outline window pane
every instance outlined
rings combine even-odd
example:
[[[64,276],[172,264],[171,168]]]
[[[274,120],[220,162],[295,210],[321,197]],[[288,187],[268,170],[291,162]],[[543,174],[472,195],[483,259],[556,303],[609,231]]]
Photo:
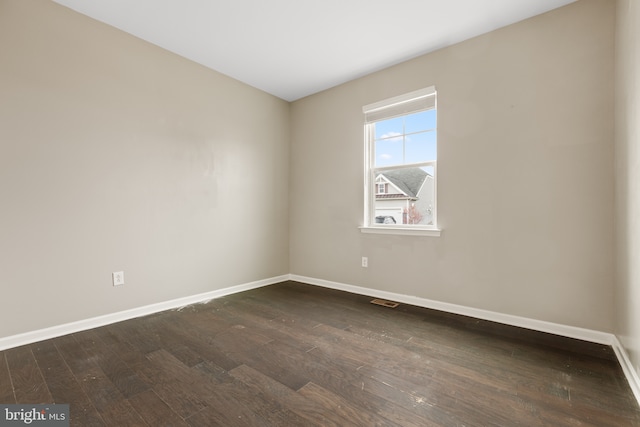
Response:
[[[403,163],[403,147],[402,138],[399,140],[392,139],[375,141],[375,159],[374,163],[376,167],[389,166]]]
[[[390,119],[381,121],[375,123],[375,140],[379,139],[392,137],[402,135],[403,131],[403,117],[398,117]]]
[[[424,111],[412,114],[405,116],[405,133],[410,133],[434,129],[436,128],[436,112],[435,108],[430,110]]]
[[[430,161],[434,161],[437,159],[436,146],[436,131],[431,131],[409,135],[406,137],[405,150],[405,157],[406,163],[414,163]]]
[[[374,221],[375,225],[391,224],[433,225],[434,193],[434,166],[428,166],[419,168],[399,168],[375,173],[376,180],[382,176],[390,182],[386,193],[375,195],[375,204]]]

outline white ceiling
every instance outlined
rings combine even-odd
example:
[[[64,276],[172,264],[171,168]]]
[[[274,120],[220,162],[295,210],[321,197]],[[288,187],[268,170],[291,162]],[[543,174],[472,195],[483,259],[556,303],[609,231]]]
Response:
[[[53,0],[63,5],[208,67],[286,100],[292,101],[423,54],[496,29],[570,3],[574,0],[228,0]]]

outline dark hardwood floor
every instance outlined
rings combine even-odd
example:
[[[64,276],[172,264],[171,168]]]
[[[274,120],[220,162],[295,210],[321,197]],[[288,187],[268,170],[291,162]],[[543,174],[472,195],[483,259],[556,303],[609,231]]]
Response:
[[[285,282],[219,299],[0,352],[0,403],[69,403],[74,426],[379,426],[640,426],[640,409],[610,347],[579,341],[405,305],[393,309],[369,304],[372,298],[291,282]]]

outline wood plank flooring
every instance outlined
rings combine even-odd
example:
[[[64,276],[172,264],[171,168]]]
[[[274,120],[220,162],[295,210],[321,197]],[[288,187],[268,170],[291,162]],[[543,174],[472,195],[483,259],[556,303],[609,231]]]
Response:
[[[0,352],[0,403],[69,403],[73,426],[507,426],[640,426],[640,410],[611,348],[603,346],[401,304],[393,309],[370,304],[371,298],[294,282],[286,282],[194,305]]]

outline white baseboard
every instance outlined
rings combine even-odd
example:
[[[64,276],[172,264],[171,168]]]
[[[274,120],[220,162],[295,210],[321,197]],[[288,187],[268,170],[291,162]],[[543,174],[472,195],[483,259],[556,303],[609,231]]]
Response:
[[[207,301],[224,296],[289,280],[289,274],[248,283],[172,300],[96,317],[70,323],[59,325],[8,337],[0,338],[0,351],[15,347],[90,329],[130,319]]]
[[[290,279],[296,281],[373,297],[385,299],[408,304],[442,311],[524,328],[606,345],[612,345],[614,336],[608,333],[526,318],[453,304],[441,302],[433,300],[351,285],[296,275],[290,275]]]
[[[640,405],[640,377],[636,372],[628,354],[619,340],[615,335],[614,338],[614,343],[611,345],[620,363],[621,367],[638,402]]]
[[[614,334],[532,319],[479,309],[431,300],[419,297],[411,296],[335,282],[292,274],[288,278],[295,281],[319,286],[408,304],[500,323],[504,324],[586,341],[611,346],[616,355],[634,395],[640,405],[640,379],[635,371],[626,351]]]

